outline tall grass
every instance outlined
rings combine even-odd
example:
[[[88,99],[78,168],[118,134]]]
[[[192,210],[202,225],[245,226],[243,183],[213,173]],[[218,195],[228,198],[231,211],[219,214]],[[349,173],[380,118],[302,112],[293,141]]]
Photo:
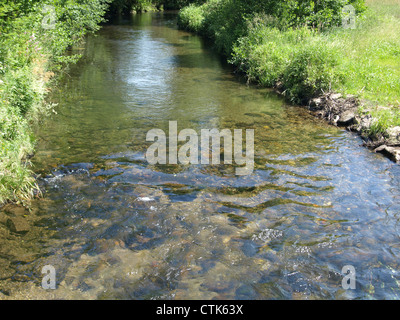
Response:
[[[400,105],[400,1],[391,1],[387,0],[383,2],[373,1],[368,1],[369,9],[363,18],[357,21],[357,29],[353,30],[347,30],[339,29],[329,32],[326,36],[327,41],[340,43],[342,49],[341,54],[342,57],[340,67],[346,76],[343,84],[341,90],[384,105]]]
[[[79,56],[68,56],[64,55],[66,49],[80,41],[86,33],[97,30],[107,7],[107,0],[78,0],[24,1],[17,0],[13,2],[0,3],[0,153],[0,205],[7,201],[20,202],[26,204],[38,190],[31,168],[30,158],[34,151],[35,141],[31,128],[31,123],[47,112],[47,107],[44,101],[50,80],[55,71],[64,67],[67,63],[76,61]],[[44,18],[43,5],[52,5],[55,10],[56,18],[54,28],[50,29],[43,28],[42,22]]]
[[[372,113],[376,119],[372,128],[376,132],[383,132],[390,126],[400,125],[399,115],[400,99],[400,0],[367,0],[367,10],[357,17],[355,29],[346,29],[334,24],[327,28],[314,27],[323,25],[312,23],[313,29],[308,22],[294,25],[273,15],[257,12],[247,14],[234,6],[242,0],[213,0],[200,7],[191,6],[183,9],[180,14],[180,22],[182,26],[215,39],[216,48],[228,56],[228,60],[240,70],[247,74],[249,81],[257,82],[265,86],[273,86],[278,83],[282,87],[287,98],[294,103],[305,104],[309,99],[327,91],[331,91],[355,95],[362,99],[371,101],[376,107],[380,105],[390,108],[372,108]],[[227,19],[227,6],[235,10],[235,18]],[[363,5],[360,0],[351,3],[362,12]],[[232,20],[237,28],[229,28]]]

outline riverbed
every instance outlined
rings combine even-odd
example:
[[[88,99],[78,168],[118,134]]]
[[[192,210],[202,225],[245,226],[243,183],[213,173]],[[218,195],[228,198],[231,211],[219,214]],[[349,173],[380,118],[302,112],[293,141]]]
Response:
[[[176,28],[176,14],[165,12],[140,14],[106,25],[94,36],[89,36],[83,47],[74,49],[83,54],[83,58],[62,77],[50,97],[56,113],[41,121],[36,131],[38,142],[33,162],[43,196],[33,201],[31,211],[8,206],[0,213],[0,299],[361,299],[400,299],[399,252],[400,168],[391,161],[360,146],[362,142],[358,136],[326,124],[299,107],[289,105],[272,90],[249,85],[201,38]],[[235,165],[222,164],[216,165],[150,165],[144,156],[150,143],[146,141],[147,131],[157,128],[168,132],[169,121],[176,121],[179,129],[253,129],[255,134],[254,155],[255,165],[252,175],[241,176],[235,175]],[[56,272],[56,289],[42,288],[42,267],[52,265]],[[342,268],[349,265],[354,267],[355,289],[344,288]],[[17,221],[24,221],[19,230]]]

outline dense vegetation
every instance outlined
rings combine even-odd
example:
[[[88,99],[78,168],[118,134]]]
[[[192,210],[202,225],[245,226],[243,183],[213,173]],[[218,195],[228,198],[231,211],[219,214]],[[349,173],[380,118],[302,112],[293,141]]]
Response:
[[[202,4],[207,0],[113,0],[110,6],[110,10],[109,10],[111,14],[119,14],[123,13],[128,14],[133,11],[134,12],[142,12],[162,10],[176,10],[182,8],[191,4]]]
[[[371,111],[377,119],[370,130],[383,131],[390,126],[400,125],[399,109],[400,101],[400,38],[398,32],[400,28],[400,6],[397,0],[376,1],[368,0],[368,10],[363,0],[350,1],[344,0],[297,1],[220,0],[209,0],[204,5],[190,5],[181,10],[178,23],[181,27],[213,39],[216,49],[228,57],[229,61],[246,74],[249,80],[268,86],[278,85],[282,87],[287,98],[293,102],[302,104],[326,91],[334,91],[346,94],[353,94],[390,108]],[[342,7],[349,4],[353,6],[357,16],[355,29],[343,28],[342,21],[346,14]]]
[[[43,103],[51,79],[56,71],[63,67],[66,63],[77,60],[77,56],[68,56],[64,54],[67,49],[82,39],[86,33],[96,31],[108,6],[107,0],[51,0],[46,1],[30,0],[1,0],[0,5],[0,177],[0,204],[7,200],[23,201],[32,197],[36,187],[32,173],[29,169],[29,158],[34,149],[34,140],[32,136],[31,124],[51,108]]]

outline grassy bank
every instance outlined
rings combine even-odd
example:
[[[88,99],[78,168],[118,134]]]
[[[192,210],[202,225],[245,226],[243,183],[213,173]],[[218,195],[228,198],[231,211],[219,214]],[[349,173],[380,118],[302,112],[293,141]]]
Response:
[[[32,123],[37,121],[51,110],[51,106],[46,105],[45,98],[54,75],[68,64],[77,60],[77,56],[65,55],[66,50],[81,40],[86,33],[96,31],[108,6],[106,0],[57,0],[47,1],[22,0],[18,1],[3,1],[0,5],[0,205],[7,201],[24,202],[32,198],[38,189],[30,168],[29,158],[33,154],[35,141],[31,131]]]
[[[279,85],[287,99],[297,104],[305,104],[312,98],[329,91],[353,95],[372,102],[367,110],[375,118],[369,129],[371,134],[383,134],[390,127],[400,125],[399,109],[400,105],[400,1],[396,0],[379,1],[375,0],[367,0],[366,5],[361,1],[350,1],[356,9],[357,15],[355,29],[342,28],[342,12],[333,6],[332,2],[342,6],[350,3],[346,1],[319,1],[320,8],[312,1],[286,1],[287,6],[274,6],[274,1],[258,1],[249,9],[250,0],[211,0],[201,6],[188,6],[181,10],[179,18],[179,27],[195,32],[213,39],[217,50],[226,55],[228,60],[247,75],[249,80],[270,87]]]

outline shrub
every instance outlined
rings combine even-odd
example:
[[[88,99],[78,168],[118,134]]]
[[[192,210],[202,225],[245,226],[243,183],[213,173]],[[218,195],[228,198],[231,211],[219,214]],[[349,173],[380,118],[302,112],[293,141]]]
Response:
[[[256,81],[266,86],[272,86],[281,79],[285,69],[288,65],[292,56],[293,51],[302,43],[311,37],[312,33],[308,28],[292,29],[282,31],[272,25],[276,24],[270,16],[262,15],[256,15],[254,18],[248,21],[247,35],[239,39],[233,47],[232,57],[229,62],[237,66],[239,70],[246,73],[250,81]]]
[[[193,3],[194,4],[199,5],[203,4],[206,0],[113,0],[110,6],[109,14],[113,15],[118,14],[129,14],[133,10],[139,12],[148,11],[158,9],[162,9],[173,10],[180,9],[189,5]]]
[[[178,26],[182,28],[186,28],[189,31],[200,33],[201,29],[203,25],[204,15],[204,10],[202,6],[189,5],[181,10],[178,17]]]
[[[164,9],[171,10],[180,9],[192,4],[200,5],[206,2],[206,0],[159,0],[159,2],[163,5]]]
[[[245,72],[248,77],[249,81],[253,81],[269,87],[274,86],[279,80],[284,85],[286,98],[295,103],[306,103],[310,98],[330,89],[332,85],[336,85],[342,81],[340,74],[336,69],[339,63],[339,51],[334,44],[326,44],[324,36],[306,27],[295,29],[290,28],[285,30],[281,30],[273,26],[274,22],[269,16],[257,15],[253,19],[248,20],[247,35],[239,39],[234,46],[230,63],[235,64],[239,70]]]
[[[32,82],[31,76],[28,72],[30,71],[26,68],[14,71],[13,71],[11,75],[5,79],[7,86],[7,92],[5,93],[5,97],[10,103],[10,107],[15,109],[20,115],[25,116],[27,112],[31,109],[35,101],[37,96],[36,92],[32,88]]]

